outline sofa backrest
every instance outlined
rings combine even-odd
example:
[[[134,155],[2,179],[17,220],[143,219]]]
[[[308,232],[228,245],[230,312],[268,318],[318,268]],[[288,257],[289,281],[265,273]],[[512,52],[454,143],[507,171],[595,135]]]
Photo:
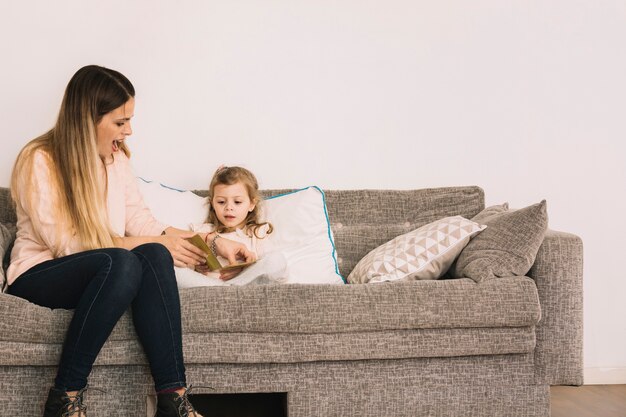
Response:
[[[470,219],[484,208],[484,191],[478,186],[464,186],[411,190],[331,190],[325,191],[328,213],[335,242],[340,271],[346,278],[359,260],[371,250],[393,238],[423,225],[444,217],[459,215]],[[8,188],[0,187],[0,222],[13,225],[16,221],[15,213]],[[264,197],[285,193],[292,190],[265,190],[261,192]],[[200,195],[206,194],[202,191],[195,191]]]
[[[346,278],[359,261],[372,250],[395,237],[408,232],[426,224],[445,217],[459,215],[469,219],[484,209],[484,193],[481,188],[474,186],[409,190],[357,190],[325,191],[329,216],[337,250],[337,257],[341,274]]]
[[[5,187],[0,187],[0,223],[9,224],[13,224],[17,221],[15,212],[11,198],[10,193],[10,189]]]

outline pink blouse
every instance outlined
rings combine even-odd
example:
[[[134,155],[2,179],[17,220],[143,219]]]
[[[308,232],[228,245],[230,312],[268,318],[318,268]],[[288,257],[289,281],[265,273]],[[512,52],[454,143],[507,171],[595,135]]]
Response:
[[[57,204],[58,194],[51,184],[50,174],[51,162],[47,153],[40,150],[33,155],[35,195],[31,211],[26,203],[26,196],[18,191],[18,200],[16,205],[17,223],[17,236],[11,255],[11,263],[7,272],[8,284],[12,284],[20,275],[35,265],[54,258],[52,249],[57,249],[61,257],[81,251],[78,239],[68,231],[58,230],[54,209]],[[114,153],[114,162],[106,166],[107,176],[107,204],[110,226],[118,236],[159,236],[168,226],[157,221],[145,204],[139,190],[135,176],[131,168],[129,160],[122,151]]]

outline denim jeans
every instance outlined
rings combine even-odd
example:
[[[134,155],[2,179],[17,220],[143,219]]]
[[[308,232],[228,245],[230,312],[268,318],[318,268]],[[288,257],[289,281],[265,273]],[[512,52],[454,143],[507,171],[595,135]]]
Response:
[[[173,260],[168,250],[161,244],[152,243],[139,246],[132,250],[109,248],[86,251],[44,262],[33,267],[21,275],[7,290],[10,294],[24,298],[36,304],[50,308],[74,309],[74,315],[68,329],[55,382],[55,388],[68,391],[81,389],[85,387],[94,362],[103,345],[123,313],[131,306],[134,325],[141,343],[147,355],[157,391],[186,386],[185,368],[183,363],[180,301],[173,266]]]

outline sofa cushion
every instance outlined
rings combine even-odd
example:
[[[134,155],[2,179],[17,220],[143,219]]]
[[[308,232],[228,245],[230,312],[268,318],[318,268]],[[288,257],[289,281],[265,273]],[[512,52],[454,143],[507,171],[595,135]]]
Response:
[[[357,265],[348,278],[348,282],[355,283],[376,283],[406,279],[436,279],[446,272],[456,257],[468,243],[471,237],[482,231],[485,227],[459,216],[452,216],[430,223],[410,232],[397,237],[382,245],[367,254]]]
[[[510,276],[521,276],[526,275],[532,266],[547,229],[548,220],[545,200],[539,203],[519,210],[485,214],[480,213],[477,217],[480,223],[489,226],[467,245],[458,258],[454,267],[453,277],[469,277],[478,282],[486,279]]]
[[[409,329],[517,327],[534,326],[539,321],[540,311],[536,286],[530,278],[510,277],[477,284],[470,279],[396,282],[377,285],[298,285],[238,287],[205,287],[180,290],[183,330],[185,334],[198,333],[293,333],[298,334],[360,332]],[[38,306],[20,298],[6,294],[0,294],[0,340],[7,341],[39,343],[62,343],[73,312],[59,309],[53,310]],[[111,334],[110,340],[127,340],[136,338],[130,315],[126,312]]]
[[[389,283],[378,285],[353,285],[337,286],[289,285],[281,286],[222,288],[227,291],[214,291],[208,288],[185,290],[181,292],[183,319],[185,330],[192,333],[222,332],[333,333],[398,329],[488,327],[513,327],[535,325],[541,317],[535,283],[530,279],[507,278],[479,285],[468,279],[441,281],[412,281]]]

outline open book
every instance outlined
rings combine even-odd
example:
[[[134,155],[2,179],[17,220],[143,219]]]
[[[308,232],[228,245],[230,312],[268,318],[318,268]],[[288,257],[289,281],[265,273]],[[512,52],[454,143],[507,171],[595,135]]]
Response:
[[[244,268],[251,265],[255,263],[256,261],[240,263],[226,266],[222,266],[218,259],[214,256],[209,247],[204,240],[197,234],[189,238],[185,239],[205,252],[206,256],[206,261],[207,265],[211,271],[226,271],[234,269]]]

